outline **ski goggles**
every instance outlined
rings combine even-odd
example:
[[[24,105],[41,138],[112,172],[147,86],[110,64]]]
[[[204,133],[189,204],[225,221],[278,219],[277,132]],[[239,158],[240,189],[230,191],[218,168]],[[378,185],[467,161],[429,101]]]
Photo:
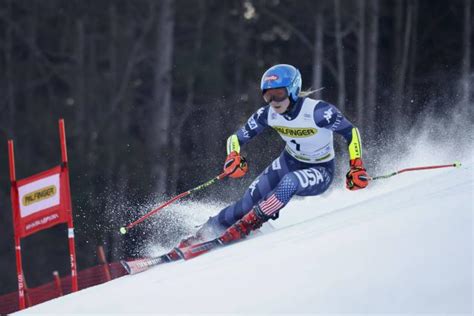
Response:
[[[284,99],[288,98],[288,93],[286,88],[277,88],[273,89],[269,89],[264,92],[263,97],[266,103],[276,102],[280,102],[286,100]]]

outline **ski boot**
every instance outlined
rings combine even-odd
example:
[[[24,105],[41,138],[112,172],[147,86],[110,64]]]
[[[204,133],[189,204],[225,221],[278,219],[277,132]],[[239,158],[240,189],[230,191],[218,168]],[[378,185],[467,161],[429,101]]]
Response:
[[[178,248],[183,248],[191,246],[195,244],[203,242],[218,237],[226,228],[221,225],[218,221],[216,216],[214,217],[210,217],[207,222],[203,224],[195,234],[185,238],[181,240],[177,247]]]
[[[264,222],[271,218],[262,212],[259,206],[255,206],[255,207],[237,222],[231,226],[223,233],[219,239],[223,244],[227,244],[240,239],[244,238],[252,232],[260,228]]]

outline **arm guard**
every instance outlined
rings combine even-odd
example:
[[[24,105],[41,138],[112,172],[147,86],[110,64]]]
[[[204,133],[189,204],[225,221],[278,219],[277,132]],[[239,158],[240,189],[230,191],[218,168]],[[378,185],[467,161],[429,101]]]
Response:
[[[358,129],[355,127],[353,127],[351,132],[352,136],[352,138],[348,147],[349,151],[350,160],[353,160],[357,158],[361,158],[362,154],[362,147],[360,139],[360,135]]]
[[[234,151],[238,153],[240,153],[240,145],[239,140],[236,134],[232,134],[227,140],[227,155]]]

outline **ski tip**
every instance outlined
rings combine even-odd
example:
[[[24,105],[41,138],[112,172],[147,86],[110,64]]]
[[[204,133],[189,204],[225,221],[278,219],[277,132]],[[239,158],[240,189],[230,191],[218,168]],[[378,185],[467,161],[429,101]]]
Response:
[[[127,229],[125,227],[121,227],[120,230],[119,230],[122,235],[125,235],[127,233]]]

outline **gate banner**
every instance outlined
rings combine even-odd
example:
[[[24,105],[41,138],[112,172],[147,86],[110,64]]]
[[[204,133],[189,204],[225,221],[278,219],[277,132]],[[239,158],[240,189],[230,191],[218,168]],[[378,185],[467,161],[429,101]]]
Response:
[[[63,192],[67,186],[63,184],[65,179],[61,165],[51,169],[21,180],[17,180],[18,198],[18,206],[19,214],[15,214],[15,229],[18,235],[23,238],[34,233],[61,223],[66,223],[68,220],[68,204],[66,201],[69,195],[68,192]]]

